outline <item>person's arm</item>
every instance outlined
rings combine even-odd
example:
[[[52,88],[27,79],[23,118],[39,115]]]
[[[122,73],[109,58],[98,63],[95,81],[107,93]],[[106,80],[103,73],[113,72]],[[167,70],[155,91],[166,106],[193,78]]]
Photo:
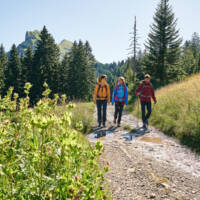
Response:
[[[114,103],[115,99],[116,87],[117,86],[115,86],[112,96],[112,106]]]
[[[136,92],[136,96],[139,96],[139,94],[142,88],[142,84],[140,84],[137,89]]]
[[[94,90],[94,93],[93,100],[96,105],[96,103],[97,91],[98,87],[97,85]]]
[[[125,91],[125,104],[128,105],[128,91],[126,86]]]
[[[154,88],[152,88],[152,98],[155,103],[157,102],[155,95]]]

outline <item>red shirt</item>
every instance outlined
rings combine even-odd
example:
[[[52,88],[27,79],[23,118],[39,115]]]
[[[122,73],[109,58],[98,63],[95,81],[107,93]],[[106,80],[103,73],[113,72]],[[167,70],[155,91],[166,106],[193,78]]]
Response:
[[[142,82],[138,87],[136,91],[136,95],[138,95],[139,93],[140,101],[149,102],[151,101],[151,97],[154,101],[155,102],[156,102],[156,98],[155,96],[154,89],[151,83],[147,83],[144,81],[142,81]]]

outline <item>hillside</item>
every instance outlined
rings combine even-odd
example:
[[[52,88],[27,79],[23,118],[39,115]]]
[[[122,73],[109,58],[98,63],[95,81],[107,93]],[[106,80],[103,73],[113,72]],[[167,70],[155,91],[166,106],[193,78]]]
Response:
[[[154,104],[150,123],[155,126],[165,133],[175,137],[179,139],[182,143],[187,145],[199,152],[200,152],[200,92],[200,87],[199,82],[200,78],[200,74],[196,74],[187,78],[187,79],[179,83],[172,84],[161,89],[156,92],[158,102],[155,106]],[[137,115],[137,105],[135,105],[134,115]]]
[[[19,53],[19,55],[24,54],[26,51],[28,46],[31,46],[33,50],[34,51],[38,43],[38,40],[40,40],[40,31],[36,30],[32,31],[27,31],[25,35],[25,41],[24,41],[17,46],[17,49]],[[64,53],[69,53],[70,50],[73,44],[72,42],[64,39],[65,40],[63,40],[58,44],[59,50],[60,48],[61,58],[66,54]],[[9,51],[8,54],[9,56]]]

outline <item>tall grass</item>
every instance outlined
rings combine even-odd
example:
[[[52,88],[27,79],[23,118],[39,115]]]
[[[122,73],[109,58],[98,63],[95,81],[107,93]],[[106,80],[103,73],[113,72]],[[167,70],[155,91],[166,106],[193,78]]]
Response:
[[[72,127],[77,130],[81,131],[82,133],[86,134],[90,131],[94,121],[94,116],[93,118],[94,110],[94,104],[92,103],[82,103],[80,102],[75,104],[76,106],[72,111]]]
[[[199,84],[200,78],[200,74],[196,74],[179,83],[172,84],[163,88],[159,89],[156,93],[158,103],[155,105],[153,105],[153,109],[150,121],[150,123],[158,128],[167,134],[174,136],[180,140],[184,144],[189,146],[196,151],[200,152],[200,82]],[[135,104],[133,113],[136,117],[137,113],[137,104]]]

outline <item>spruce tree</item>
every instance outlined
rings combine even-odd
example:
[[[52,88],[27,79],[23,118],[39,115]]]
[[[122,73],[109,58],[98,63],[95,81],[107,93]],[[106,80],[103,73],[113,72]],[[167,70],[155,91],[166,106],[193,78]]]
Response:
[[[75,98],[85,100],[87,100],[87,98],[89,94],[89,90],[90,84],[89,79],[87,58],[86,56],[86,52],[83,45],[82,41],[79,41],[79,42],[76,53],[74,58],[76,61],[76,65],[77,65],[76,69],[78,69],[77,74],[77,80],[78,80],[76,85],[77,89],[75,96]]]
[[[0,47],[0,95],[4,95],[6,91],[5,90],[5,71],[7,67],[7,58],[4,47],[3,46],[2,44]]]
[[[69,68],[68,72],[67,85],[69,86],[68,93],[69,96],[71,100],[75,99],[84,100],[91,100],[92,94],[94,88],[95,82],[95,71],[93,66],[95,61],[93,54],[92,56],[92,51],[88,41],[84,45],[82,41],[79,41],[78,45],[77,42],[75,41],[72,48],[71,52],[69,56]]]
[[[32,90],[32,98],[36,100],[38,100],[40,97],[44,89],[43,87],[43,83],[46,82],[49,86],[52,91],[52,95],[53,94],[58,92],[58,88],[59,58],[59,49],[55,42],[55,41],[51,34],[48,33],[48,31],[44,25],[43,31],[42,29],[40,36],[40,39],[36,48],[34,57],[33,62],[34,69],[33,70],[34,72],[32,76],[33,87]]]
[[[134,23],[133,32],[129,33],[131,34],[131,43],[129,47],[130,53],[132,57],[133,60],[132,65],[133,72],[137,72],[139,69],[138,70],[137,57],[137,50],[139,45],[138,42],[138,37],[137,22],[136,17],[135,15]]]
[[[85,46],[84,44],[85,50],[87,61],[88,71],[87,78],[88,80],[87,81],[89,86],[88,91],[88,99],[90,102],[93,96],[93,92],[96,82],[96,76],[95,78],[96,71],[94,67],[95,61],[96,63],[94,55],[92,53],[92,49],[88,41],[86,41]]]
[[[64,56],[64,57],[60,65],[59,76],[59,92],[60,94],[64,94],[68,95],[68,90],[70,90],[70,82],[68,86],[68,81],[69,65],[69,56],[67,52]]]
[[[200,37],[198,33],[194,32],[192,36],[191,43],[191,48],[193,52],[193,54],[195,58],[199,58],[200,52]]]
[[[18,52],[15,44],[12,45],[14,46],[12,46],[8,60],[8,65],[5,71],[5,76],[6,90],[11,86],[15,87],[14,88],[14,92],[20,93],[21,89],[21,84],[20,86],[21,78],[21,64],[20,60],[18,56]]]
[[[25,85],[25,83],[30,82],[30,83],[34,81],[32,80],[33,68],[33,58],[32,49],[29,45],[25,53],[25,55],[23,59],[23,61],[21,58],[22,70],[21,68],[22,73],[21,74],[21,80],[22,80],[21,82],[23,89]]]
[[[67,81],[67,85],[69,86],[68,91],[68,96],[69,96],[71,100],[75,99],[75,95],[77,91],[78,87],[77,89],[78,77],[79,69],[78,69],[76,57],[78,46],[76,41],[74,41],[71,51],[69,55],[69,70]]]
[[[194,57],[194,53],[193,55],[192,49],[188,48],[184,49],[184,50],[181,60],[181,65],[183,69],[186,74],[186,75],[190,75],[197,72],[198,68],[198,64],[195,58]]]
[[[164,84],[176,78],[176,76],[179,72],[179,63],[178,63],[180,55],[180,45],[182,40],[179,36],[179,30],[176,29],[177,21],[173,12],[172,8],[169,4],[169,0],[161,0],[157,7],[156,12],[154,16],[154,22],[150,28],[151,28],[146,46],[148,53],[148,61],[146,64],[146,71],[151,74],[154,78],[159,80],[160,84]]]

